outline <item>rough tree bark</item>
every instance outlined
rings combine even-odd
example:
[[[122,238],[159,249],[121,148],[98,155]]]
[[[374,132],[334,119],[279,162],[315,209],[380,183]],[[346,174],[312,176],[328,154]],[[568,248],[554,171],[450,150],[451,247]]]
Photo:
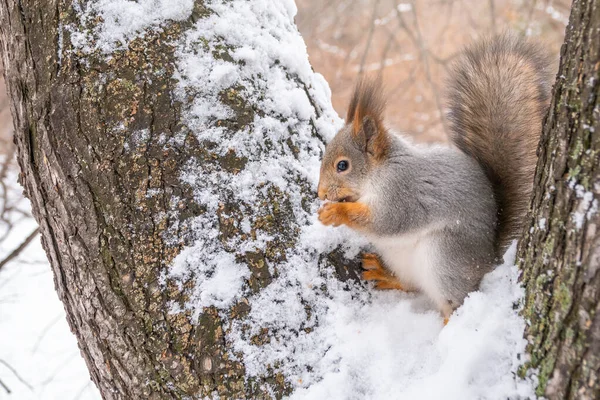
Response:
[[[192,218],[208,214],[207,207],[194,197],[194,187],[181,179],[182,170],[194,159],[202,171],[215,171],[233,176],[240,173],[252,158],[290,157],[322,146],[322,133],[316,126],[320,117],[332,119],[331,106],[315,98],[315,83],[287,68],[285,60],[272,63],[283,72],[266,85],[281,84],[294,88],[295,100],[307,103],[309,116],[273,115],[262,109],[260,75],[219,92],[214,104],[228,108],[231,118],[202,121],[206,128],[224,127],[226,137],[252,128],[253,120],[265,116],[285,121],[289,131],[276,143],[266,143],[253,154],[222,153],[216,150],[218,143],[199,139],[184,117],[194,100],[203,96],[203,86],[187,87],[184,95],[176,95],[177,43],[181,44],[197,22],[216,13],[202,1],[195,1],[189,16],[178,21],[166,21],[160,28],[147,30],[109,54],[87,42],[81,47],[81,36],[93,41],[102,17],[88,12],[88,19],[80,18],[93,2],[22,0],[0,0],[0,36],[8,90],[11,100],[22,183],[41,229],[42,241],[53,269],[56,288],[93,379],[105,399],[169,399],[218,395],[224,398],[246,398],[281,397],[288,385],[279,374],[246,380],[242,363],[231,359],[224,335],[235,318],[243,318],[249,309],[243,297],[226,312],[207,306],[196,325],[189,312],[171,312],[172,304],[185,304],[188,287],[160,281],[178,253],[193,240]],[[208,216],[220,232],[216,243],[251,270],[244,287],[253,293],[268,285],[286,253],[298,241],[300,213],[308,213],[315,196],[306,177],[296,176],[285,193],[268,182],[252,189],[262,201],[240,205],[226,182],[217,182],[213,191],[219,197],[218,215]],[[193,52],[236,67],[244,64],[232,57],[228,37],[198,38],[189,44]],[[243,251],[228,245],[232,237],[239,238],[238,245],[263,232],[270,237],[262,251]],[[354,274],[338,254],[310,256],[334,263],[344,278]],[[280,4],[253,17],[265,32],[270,26],[266,16],[287,11]],[[245,217],[251,221],[249,232],[238,228]],[[282,28],[295,32],[291,15]],[[225,8],[231,1],[211,2]],[[289,196],[294,191],[301,194],[301,199]],[[290,169],[302,167],[297,159]],[[308,131],[309,140],[299,134]]]
[[[519,246],[518,260],[523,272],[522,278],[526,288],[524,314],[530,323],[526,330],[531,358],[523,372],[530,368],[536,368],[539,381],[536,394],[552,399],[599,399],[600,395],[600,217],[598,210],[600,187],[600,0],[575,0],[573,4],[564,44],[561,51],[561,62],[549,112],[541,139],[530,223]]]

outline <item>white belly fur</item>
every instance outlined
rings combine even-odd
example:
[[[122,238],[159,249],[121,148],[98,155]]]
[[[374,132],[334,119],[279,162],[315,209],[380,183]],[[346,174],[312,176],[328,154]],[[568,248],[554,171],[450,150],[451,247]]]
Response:
[[[436,280],[435,269],[437,262],[437,250],[435,244],[431,235],[432,229],[426,229],[418,232],[402,235],[386,237],[369,237],[370,241],[376,248],[384,263],[399,279],[409,289],[417,289],[422,291],[439,305],[444,303]]]

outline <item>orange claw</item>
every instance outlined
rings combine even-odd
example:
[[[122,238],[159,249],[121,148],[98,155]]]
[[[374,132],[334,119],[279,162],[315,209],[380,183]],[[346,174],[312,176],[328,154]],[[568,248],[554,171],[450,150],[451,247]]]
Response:
[[[373,253],[365,253],[363,254],[362,263],[362,268],[365,270],[374,270],[383,269],[383,267],[377,255]]]
[[[377,289],[384,290],[388,289],[392,289],[404,291],[408,291],[408,290],[404,288],[402,284],[397,280],[398,279],[394,277],[395,281],[380,281],[376,282],[375,287]]]
[[[405,291],[409,291],[406,286],[401,283],[392,273],[385,269],[378,256],[372,253],[364,253],[362,261],[362,267],[365,271],[361,274],[363,279],[369,281],[375,281],[375,289],[392,289]]]

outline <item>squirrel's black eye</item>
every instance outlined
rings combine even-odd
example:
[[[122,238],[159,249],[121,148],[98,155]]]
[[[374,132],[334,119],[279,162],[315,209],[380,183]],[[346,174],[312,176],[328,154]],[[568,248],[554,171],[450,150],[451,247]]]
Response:
[[[342,172],[348,169],[349,165],[348,161],[344,160],[342,160],[338,162],[337,166],[337,170],[338,172]]]

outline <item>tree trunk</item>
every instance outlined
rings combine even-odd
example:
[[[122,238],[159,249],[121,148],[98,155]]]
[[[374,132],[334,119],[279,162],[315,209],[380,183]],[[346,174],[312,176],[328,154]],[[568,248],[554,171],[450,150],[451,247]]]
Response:
[[[524,314],[529,322],[526,332],[531,357],[526,367],[537,369],[538,382],[537,393],[551,399],[599,399],[600,395],[600,218],[598,211],[600,188],[600,0],[575,0],[573,4],[564,44],[561,53],[561,61],[550,108],[541,139],[530,223],[519,246],[518,260],[523,271],[522,279],[526,287]]]
[[[339,120],[331,108],[326,86],[311,70],[302,42],[293,22],[294,1],[273,2],[271,6],[245,1],[173,2],[168,11],[145,7],[135,18],[127,21],[125,9],[111,14],[98,2],[0,0],[0,34],[7,87],[11,98],[22,183],[41,229],[42,241],[54,273],[56,287],[95,384],[106,399],[169,399],[220,395],[225,398],[280,397],[290,389],[275,365],[249,379],[226,334],[236,327],[243,326],[250,313],[248,296],[258,293],[290,266],[291,248],[303,263],[335,267],[343,279],[355,274],[339,253],[323,254],[300,240],[300,233],[316,210],[314,189],[317,171],[307,170],[307,160],[318,160],[323,149],[323,139]],[[197,285],[219,274],[226,265],[232,274],[227,282],[238,293],[212,293]],[[168,21],[147,18],[157,12],[168,12]],[[247,341],[258,342],[262,336],[251,332]],[[311,315],[310,304],[306,303],[307,321]],[[261,330],[263,336],[277,325]],[[128,2],[132,8],[144,2]]]

